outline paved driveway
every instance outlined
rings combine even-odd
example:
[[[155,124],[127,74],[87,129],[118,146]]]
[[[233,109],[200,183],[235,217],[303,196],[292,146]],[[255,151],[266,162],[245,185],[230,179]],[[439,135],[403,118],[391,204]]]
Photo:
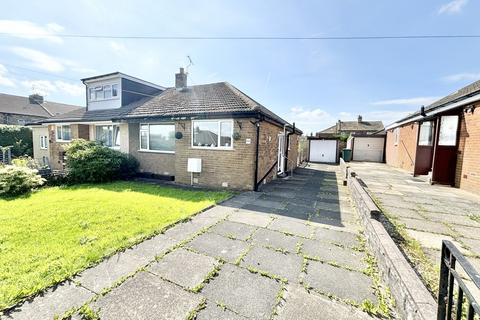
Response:
[[[440,252],[442,239],[447,239],[454,242],[476,267],[480,271],[480,197],[459,189],[440,185],[431,185],[402,170],[396,169],[383,164],[375,163],[360,163],[352,162],[350,165],[367,186],[370,192],[380,204],[384,212],[395,220],[405,225],[407,234],[418,241],[432,264],[438,269],[440,261]]]
[[[196,216],[189,222],[179,224],[161,234],[82,273],[74,282],[49,292],[22,307],[10,316],[16,319],[44,319],[65,311],[58,308],[66,301],[82,304],[89,298],[89,310],[99,313],[101,319],[184,319],[190,316],[202,319],[370,319],[356,306],[367,300],[377,304],[383,290],[374,272],[364,272],[368,266],[362,244],[354,210],[351,205],[347,187],[342,187],[337,166],[313,165],[297,171],[292,179],[270,182],[260,193],[246,192]]]

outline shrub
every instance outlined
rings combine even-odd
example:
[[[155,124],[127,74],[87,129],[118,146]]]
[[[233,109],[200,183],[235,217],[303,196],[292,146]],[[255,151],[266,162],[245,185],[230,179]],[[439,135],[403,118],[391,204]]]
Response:
[[[0,125],[0,146],[6,147],[7,146],[12,146],[11,152],[13,157],[25,156],[33,156],[33,143],[32,132],[30,128],[22,126],[6,125]]]
[[[7,165],[0,167],[0,196],[14,196],[30,192],[44,184],[45,180],[39,175],[37,170],[22,166]]]
[[[66,148],[66,164],[68,171],[68,180],[73,183],[94,182],[104,182],[118,179],[131,177],[135,174],[138,167],[138,163],[136,159],[130,156],[97,143],[97,142],[79,139],[71,142]]]

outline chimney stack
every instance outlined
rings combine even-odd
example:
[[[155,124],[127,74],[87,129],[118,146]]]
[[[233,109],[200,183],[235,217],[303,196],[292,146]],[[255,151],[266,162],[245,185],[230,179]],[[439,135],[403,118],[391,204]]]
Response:
[[[177,90],[181,90],[187,88],[187,75],[184,71],[184,68],[180,68],[180,69],[179,73],[176,73],[175,76],[175,86]]]
[[[362,121],[362,117],[360,114],[358,117],[358,123],[361,123]]]
[[[30,104],[42,104],[44,101],[44,97],[42,95],[38,94],[32,94],[30,95],[29,96],[29,100]]]

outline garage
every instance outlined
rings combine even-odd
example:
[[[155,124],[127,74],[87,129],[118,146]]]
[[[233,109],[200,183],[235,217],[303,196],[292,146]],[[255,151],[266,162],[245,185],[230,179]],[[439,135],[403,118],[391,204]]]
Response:
[[[309,146],[309,161],[312,162],[333,163],[337,163],[337,156],[338,140],[326,140],[322,139],[317,140],[311,139]]]
[[[353,161],[383,162],[384,156],[384,151],[385,137],[383,136],[368,137],[360,136],[353,136],[351,141],[353,148],[353,153],[352,157]]]

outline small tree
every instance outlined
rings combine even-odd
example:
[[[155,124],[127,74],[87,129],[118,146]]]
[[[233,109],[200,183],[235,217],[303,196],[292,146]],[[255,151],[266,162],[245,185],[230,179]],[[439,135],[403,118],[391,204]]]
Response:
[[[0,125],[0,146],[6,147],[11,146],[12,157],[27,156],[33,156],[33,144],[32,131],[30,128],[22,126],[6,125]]]
[[[66,164],[68,171],[68,180],[73,183],[94,182],[104,182],[118,179],[131,177],[135,174],[138,167],[138,161],[131,156],[101,145],[96,142],[80,139],[72,141],[66,148]]]

